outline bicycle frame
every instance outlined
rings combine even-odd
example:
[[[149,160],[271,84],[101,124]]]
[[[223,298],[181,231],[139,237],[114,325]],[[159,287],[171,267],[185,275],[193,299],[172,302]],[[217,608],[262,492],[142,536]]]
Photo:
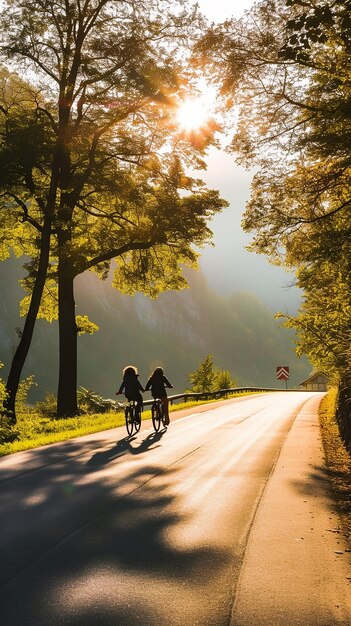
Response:
[[[139,432],[141,425],[141,415],[137,400],[131,400],[126,403],[125,408],[125,420],[127,432],[130,437],[133,433],[133,430],[135,433]]]
[[[151,410],[153,426],[156,433],[160,429],[161,423],[162,421],[163,426],[166,426],[165,419],[164,408],[161,399],[157,398],[155,398],[152,405]]]

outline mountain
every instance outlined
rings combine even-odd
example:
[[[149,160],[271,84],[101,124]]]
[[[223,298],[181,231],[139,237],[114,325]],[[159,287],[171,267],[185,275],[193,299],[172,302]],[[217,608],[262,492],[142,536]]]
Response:
[[[192,271],[187,274],[190,288],[181,292],[166,292],[156,300],[151,300],[139,294],[134,297],[123,296],[113,289],[108,281],[102,282],[92,272],[77,278],[75,290],[78,315],[86,315],[101,328],[93,336],[85,335],[78,338],[79,362],[79,385],[92,388],[105,397],[113,397],[121,379],[121,369],[128,364],[137,364],[142,384],[157,365],[161,365],[174,386],[174,393],[183,391],[189,385],[188,374],[195,370],[208,353],[212,353],[216,367],[229,370],[240,385],[276,386],[284,388],[286,384],[276,381],[276,366],[289,364],[291,376],[288,387],[295,386],[310,373],[311,368],[306,359],[297,360],[293,352],[293,333],[281,328],[267,307],[252,293],[238,292],[225,297],[209,286],[203,274]],[[23,327],[23,322],[18,315],[18,305],[23,293],[17,282],[22,272],[20,262],[11,259],[0,264],[0,360],[6,364],[1,376],[6,377],[14,347],[17,343],[16,327]],[[47,391],[56,391],[58,366],[57,343],[57,324],[38,320],[24,375],[34,374],[38,385],[30,392],[32,401],[43,397]]]

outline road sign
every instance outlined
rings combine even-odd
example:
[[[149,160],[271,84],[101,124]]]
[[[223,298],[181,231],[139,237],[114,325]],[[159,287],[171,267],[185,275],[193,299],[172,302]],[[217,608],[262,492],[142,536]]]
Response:
[[[288,380],[289,378],[289,366],[284,366],[286,365],[282,366],[278,366],[276,369],[276,376],[278,380]]]

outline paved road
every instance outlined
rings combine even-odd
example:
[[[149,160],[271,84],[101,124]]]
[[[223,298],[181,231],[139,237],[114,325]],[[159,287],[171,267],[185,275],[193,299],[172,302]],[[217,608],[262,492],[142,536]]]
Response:
[[[154,435],[149,421],[144,423],[138,437],[127,441],[123,428],[20,454],[0,460],[0,534],[1,566],[0,617],[2,626],[135,626],[259,626],[266,624],[281,626],[330,626],[351,623],[351,572],[349,555],[338,534],[338,521],[330,503],[316,416],[321,394],[292,392],[251,396],[179,412],[166,433]]]

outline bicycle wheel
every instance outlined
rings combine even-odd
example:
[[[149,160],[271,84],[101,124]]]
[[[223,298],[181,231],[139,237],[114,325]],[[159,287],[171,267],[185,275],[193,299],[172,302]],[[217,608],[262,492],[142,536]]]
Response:
[[[161,419],[159,408],[159,404],[158,403],[154,403],[152,406],[152,420],[155,431],[157,433],[160,427]]]
[[[131,436],[133,432],[133,427],[134,423],[132,407],[128,406],[127,406],[125,410],[125,416],[126,428],[129,436]]]

